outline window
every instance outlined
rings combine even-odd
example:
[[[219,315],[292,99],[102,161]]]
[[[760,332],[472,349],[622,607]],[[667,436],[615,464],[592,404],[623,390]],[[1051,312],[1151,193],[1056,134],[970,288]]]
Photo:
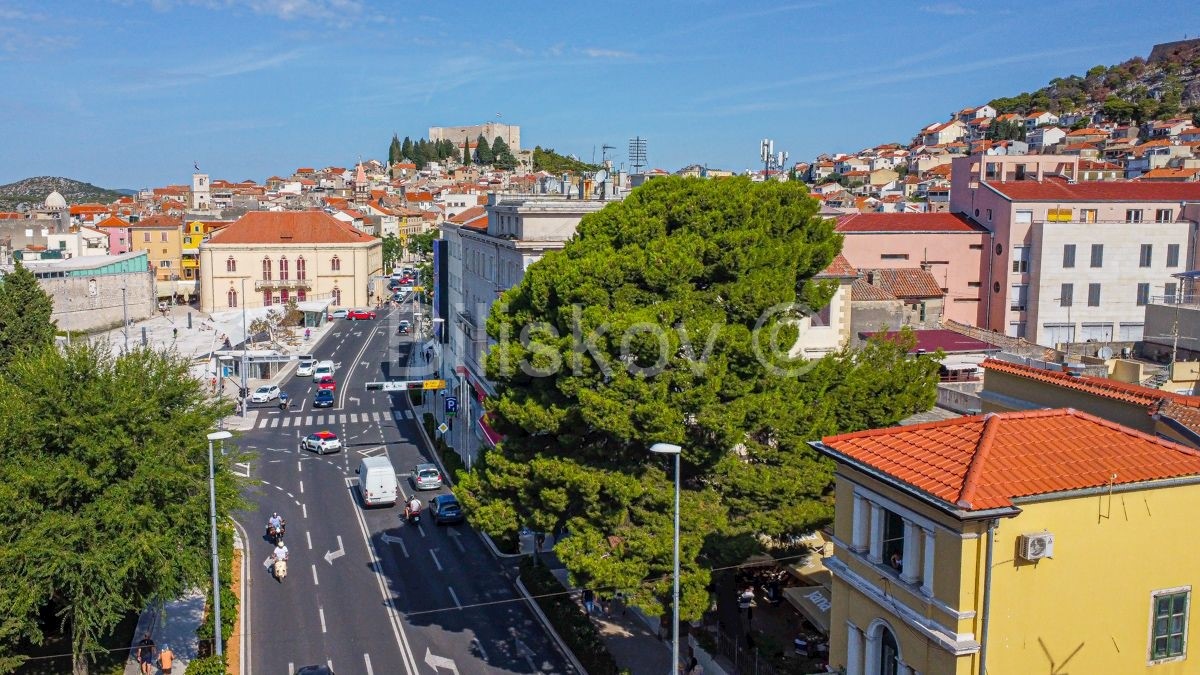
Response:
[[[881,260],[908,260],[910,255],[902,253],[885,253],[880,255]]]
[[[1148,304],[1150,289],[1150,283],[1137,283],[1136,301],[1137,306],[1144,306]]]
[[[1143,211],[1140,209],[1126,209],[1126,222],[1131,223],[1140,223],[1143,219]]]
[[[289,265],[288,261],[285,257],[281,257],[278,265],[279,271],[279,278],[282,282],[288,280],[289,272]]]
[[[1008,335],[1011,337],[1015,337],[1022,338],[1026,337],[1026,322],[1010,322]]]
[[[1025,246],[1017,246],[1012,248],[1012,273],[1024,273],[1028,272],[1029,247]]]
[[[1088,287],[1088,307],[1100,307],[1101,284],[1099,283],[1090,283]]]
[[[1063,283],[1061,285],[1059,301],[1061,307],[1071,307],[1073,304],[1073,283]]]
[[[306,280],[306,261],[302,256],[297,258],[296,265],[296,280]]]
[[[969,288],[980,288],[981,286],[981,282],[977,281],[973,281],[971,282],[967,282],[968,289]]]
[[[1083,223],[1093,223],[1097,222],[1097,209],[1081,209],[1080,214],[1079,221]]]
[[[1028,285],[1024,284],[1014,284],[1011,288],[1010,309],[1013,311],[1026,311]]]
[[[993,212],[990,208],[986,210],[986,215],[988,222],[992,221],[993,217]]]
[[[333,305],[341,305],[341,293],[340,288],[334,287],[332,292],[333,300]]]
[[[340,271],[341,267],[340,262],[340,258],[335,255],[331,260],[331,270],[337,272],[335,271]]]
[[[1065,244],[1063,251],[1063,268],[1075,268],[1075,261],[1076,245],[1072,244]]]
[[[1153,660],[1184,656],[1186,647],[1185,640],[1190,589],[1176,592],[1159,592],[1152,597],[1152,615],[1153,619],[1150,652],[1150,658]]]
[[[227,258],[226,265],[226,272],[236,272],[237,267],[236,260],[231,256]]]
[[[1169,268],[1178,267],[1179,265],[1180,244],[1168,244],[1166,266]]]
[[[1103,254],[1104,244],[1091,244],[1091,255],[1090,266],[1093,268],[1099,268],[1103,266]]]
[[[164,231],[164,232],[161,233],[161,242],[165,242],[164,243],[168,241],[168,233]]]
[[[144,232],[143,235],[143,242],[145,243],[149,243],[150,241],[150,232]]]
[[[970,250],[983,250],[983,244],[970,244],[969,247]]]
[[[302,288],[297,290],[297,298],[296,298],[298,302],[304,302],[307,298],[306,294],[306,290]]]
[[[160,267],[163,268],[170,268],[171,264],[171,260],[163,260],[161,261],[160,262]]]
[[[238,307],[238,295],[236,290],[230,289],[227,294],[227,299],[228,307],[233,308]]]
[[[1122,322],[1119,326],[1119,335],[1118,340],[1125,342],[1136,342],[1143,340],[1144,327],[1144,323],[1126,323]]]
[[[1174,304],[1176,301],[1178,287],[1177,283],[1171,282],[1165,284],[1164,293],[1164,301],[1169,304]]]
[[[895,561],[902,561],[904,550],[904,537],[905,531],[903,518],[898,514],[884,508],[884,525],[881,552],[884,563],[899,574],[901,570]]]
[[[272,292],[269,288],[263,291],[263,306],[268,307],[272,305]]]
[[[287,304],[289,300],[289,293],[287,289],[281,289],[280,292],[280,296],[279,296],[281,304]]]
[[[1172,209],[1156,209],[1155,221],[1159,223],[1166,223],[1173,222],[1174,218]]]
[[[262,262],[262,279],[267,281],[272,280],[272,264],[269,257],[265,257]],[[269,302],[265,304],[269,304]]]
[[[1144,268],[1152,266],[1152,244],[1142,244],[1140,247],[1139,266]]]

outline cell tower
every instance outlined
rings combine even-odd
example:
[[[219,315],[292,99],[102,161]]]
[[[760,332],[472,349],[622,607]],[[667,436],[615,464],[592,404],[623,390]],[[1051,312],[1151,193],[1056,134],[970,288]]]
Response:
[[[629,148],[628,157],[633,174],[640,174],[642,167],[646,166],[646,153],[647,141],[639,137],[629,140]]]

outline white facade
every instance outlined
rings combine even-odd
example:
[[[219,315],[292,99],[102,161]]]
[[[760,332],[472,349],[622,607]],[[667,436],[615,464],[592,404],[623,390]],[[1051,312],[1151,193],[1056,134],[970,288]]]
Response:
[[[198,173],[194,173],[192,177],[191,204],[191,209],[203,211],[212,208],[212,203],[210,192],[211,187],[208,174]]]
[[[1057,144],[1067,137],[1067,132],[1058,127],[1049,126],[1035,129],[1028,133],[1026,141],[1030,149],[1039,149]]]

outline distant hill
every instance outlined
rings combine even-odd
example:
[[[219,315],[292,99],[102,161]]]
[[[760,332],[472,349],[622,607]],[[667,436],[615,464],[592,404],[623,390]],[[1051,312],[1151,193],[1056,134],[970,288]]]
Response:
[[[1012,112],[1027,114],[1038,109],[1058,114],[1065,112],[1101,112],[1108,120],[1140,123],[1148,120],[1200,116],[1200,39],[1154,45],[1149,59],[1138,56],[1113,66],[1096,65],[1083,75],[1073,75],[1052,79],[1048,85],[1035,91],[992,100],[989,104],[1002,114]]]
[[[588,164],[579,160],[558,154],[552,149],[546,149],[536,146],[532,152],[533,170],[538,171],[545,171],[551,174],[573,173],[574,174],[598,171],[601,167],[597,165]]]
[[[42,176],[29,178],[5,185],[0,185],[0,211],[26,210],[42,205],[49,194],[57,190],[69,204],[89,202],[110,203],[123,196],[123,192],[103,188],[87,183],[63,177]]]

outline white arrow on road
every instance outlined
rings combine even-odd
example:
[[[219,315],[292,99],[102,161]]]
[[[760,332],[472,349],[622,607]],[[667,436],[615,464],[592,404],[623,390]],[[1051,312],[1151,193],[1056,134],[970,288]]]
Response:
[[[407,559],[409,556],[406,546],[401,538],[394,537],[385,533],[381,535],[382,542],[389,544],[396,543],[400,545],[403,553]]]
[[[361,399],[357,397],[349,397],[349,399],[352,403],[357,405],[361,403]]]
[[[436,670],[442,668],[449,670],[457,675],[459,672],[454,661],[450,658],[433,655],[428,646],[424,659],[425,663]]]
[[[329,551],[324,555],[324,559],[331,565],[332,565],[333,560],[341,557],[345,555],[344,549],[340,535],[336,537],[339,545],[338,551]]]
[[[461,535],[455,529],[451,529],[448,533],[452,541],[457,548],[460,552],[465,554],[465,550],[460,540]]]

